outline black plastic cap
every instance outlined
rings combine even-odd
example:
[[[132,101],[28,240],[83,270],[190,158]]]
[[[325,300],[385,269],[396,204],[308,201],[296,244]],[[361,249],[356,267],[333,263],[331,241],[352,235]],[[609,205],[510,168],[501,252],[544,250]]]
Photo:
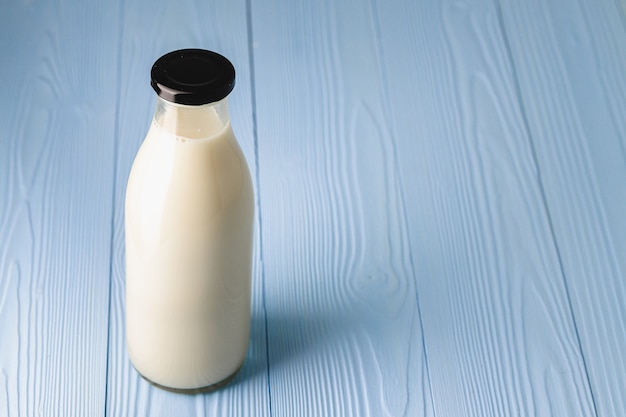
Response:
[[[235,70],[231,62],[223,56],[211,51],[200,49],[184,49],[171,52],[158,59],[154,64],[151,71],[151,84],[157,95],[166,100],[171,102],[188,105],[200,105],[218,101],[224,98],[233,90],[235,82]]]

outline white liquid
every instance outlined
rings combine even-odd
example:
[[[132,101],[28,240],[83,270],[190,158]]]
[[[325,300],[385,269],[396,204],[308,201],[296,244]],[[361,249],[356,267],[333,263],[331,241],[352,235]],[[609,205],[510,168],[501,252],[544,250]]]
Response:
[[[253,220],[253,190],[248,167],[228,121],[224,124],[213,107],[184,107],[169,105],[169,109],[160,115],[158,110],[151,128],[135,160],[129,179],[126,198],[126,286],[127,342],[131,360],[138,371],[149,380],[170,388],[189,389],[204,387],[220,382],[237,371],[242,364],[247,352],[249,335]]]

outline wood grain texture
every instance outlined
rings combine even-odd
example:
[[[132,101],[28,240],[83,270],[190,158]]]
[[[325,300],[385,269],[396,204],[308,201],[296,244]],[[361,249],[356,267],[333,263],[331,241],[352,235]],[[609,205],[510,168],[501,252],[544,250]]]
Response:
[[[474,0],[359,0],[304,2],[245,0],[232,1],[81,2],[24,0],[0,2],[0,416],[438,416],[626,416],[626,197],[626,2],[622,0]],[[212,394],[185,396],[158,390],[140,378],[128,360],[125,338],[124,197],[131,164],[150,123],[155,99],[148,80],[152,63],[164,53],[182,47],[203,47],[223,53],[236,64],[237,84],[229,102],[233,126],[251,168],[258,193],[251,348],[243,371],[231,385]]]
[[[179,48],[198,47],[214,50],[227,56],[237,69],[237,82],[229,103],[233,128],[244,151],[252,172],[256,171],[254,163],[254,147],[247,30],[247,15],[244,1],[207,3],[202,1],[179,3],[161,1],[152,3],[140,2],[127,2],[119,12],[121,41],[116,47],[120,54],[118,95],[117,136],[112,286],[111,291],[109,362],[106,416],[148,415],[152,416],[269,415],[269,400],[267,384],[267,360],[265,334],[265,318],[262,302],[262,284],[260,274],[254,271],[253,320],[250,352],[243,369],[233,383],[215,393],[191,396],[174,394],[155,388],[141,378],[131,365],[126,348],[125,330],[124,200],[127,180],[134,157],[147,132],[155,105],[155,95],[150,86],[150,69],[155,60],[165,53]]]
[[[55,1],[33,4],[3,2],[0,6],[0,37],[2,44],[0,129],[0,416],[38,416],[98,415],[103,413],[106,378],[108,285],[112,183],[114,82],[106,67],[117,58],[107,44],[118,37],[116,28],[110,25],[108,7],[95,1],[76,4]],[[80,37],[81,42],[72,42],[73,37]]]
[[[253,2],[252,17],[259,152],[263,260],[267,314],[272,416],[432,416],[429,380],[426,366],[404,203],[396,169],[397,150],[391,137],[392,125],[384,110],[385,89],[380,72],[383,57],[376,44],[377,30],[370,6],[364,2]]]
[[[626,16],[618,1],[584,1],[545,3],[531,0],[522,7],[514,2],[502,2],[502,14],[519,83],[519,92],[539,165],[546,198],[561,258],[598,416],[626,416],[626,259],[626,223],[624,212],[626,205],[626,71]]]
[[[446,1],[378,4],[387,82],[389,86],[389,112],[394,122],[393,136],[402,151],[399,160],[409,213],[410,241],[414,256],[424,327],[424,337],[432,384],[434,408],[436,416],[595,416],[593,400],[571,310],[557,246],[550,231],[550,217],[543,201],[541,182],[516,88],[514,69],[508,54],[497,5],[490,1]]]

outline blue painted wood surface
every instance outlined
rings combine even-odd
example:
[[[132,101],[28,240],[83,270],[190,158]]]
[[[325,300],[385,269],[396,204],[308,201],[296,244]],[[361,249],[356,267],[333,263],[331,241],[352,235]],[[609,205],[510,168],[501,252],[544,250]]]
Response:
[[[184,2],[6,1],[0,4],[0,326],[0,416],[167,416],[171,415],[318,416],[626,416],[626,137],[626,2],[607,0],[541,1],[483,0],[298,2],[243,0],[223,2],[197,0]],[[251,347],[244,369],[232,384],[215,393],[187,396],[160,391],[139,378],[127,358],[124,330],[124,193],[130,166],[149,124],[154,102],[148,74],[154,60],[169,50],[200,46],[225,54],[237,67],[237,84],[230,101],[232,123],[254,175],[257,207]]]

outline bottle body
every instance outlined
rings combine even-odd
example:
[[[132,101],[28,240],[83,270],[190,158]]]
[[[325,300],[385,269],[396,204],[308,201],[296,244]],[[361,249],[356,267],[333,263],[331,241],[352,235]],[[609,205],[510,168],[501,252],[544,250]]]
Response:
[[[202,106],[177,105],[157,98],[157,108],[152,125],[137,155],[130,174],[126,197],[126,331],[129,354],[136,369],[147,379],[162,386],[178,389],[197,389],[217,384],[232,375],[241,367],[247,351],[249,336],[254,200],[249,169],[231,128],[225,100]]]

